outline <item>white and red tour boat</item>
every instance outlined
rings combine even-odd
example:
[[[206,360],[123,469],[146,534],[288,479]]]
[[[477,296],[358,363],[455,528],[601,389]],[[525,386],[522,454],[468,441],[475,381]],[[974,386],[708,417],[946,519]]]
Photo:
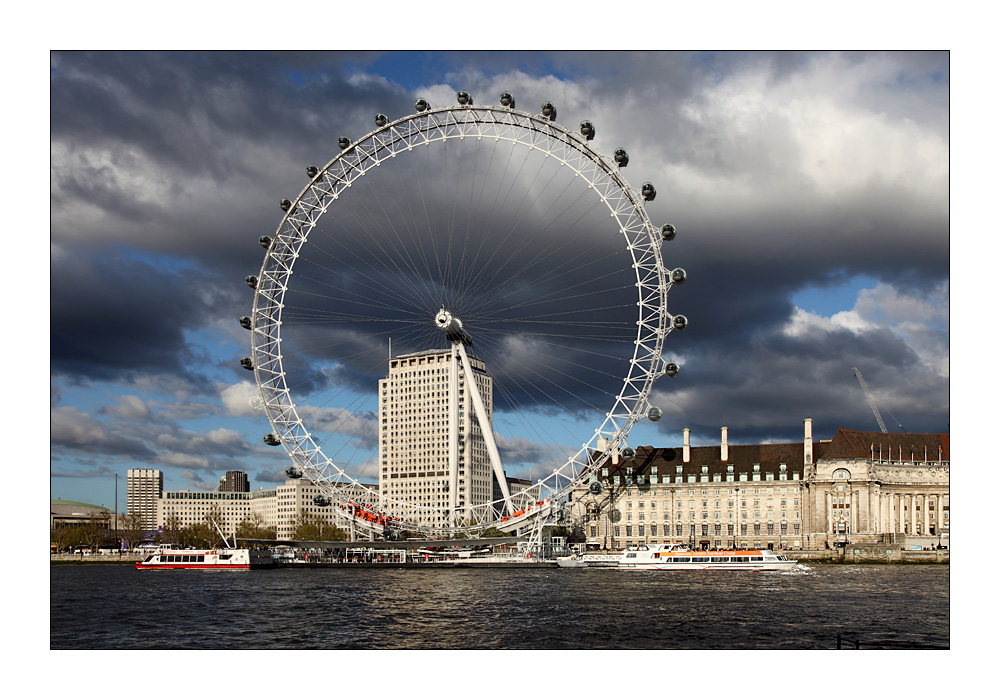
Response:
[[[232,549],[228,548],[208,550],[163,548],[158,550],[136,563],[136,569],[203,569],[216,570],[269,568],[275,566],[275,559],[269,550]]]
[[[797,562],[786,558],[782,553],[766,549],[712,550],[694,550],[685,545],[673,543],[658,545],[651,545],[629,550],[623,553],[618,563],[618,569],[665,570],[709,570],[713,569],[726,570],[788,570],[794,567]]]
[[[245,548],[230,547],[218,524],[213,522],[226,547],[215,549],[180,549],[169,545],[155,551],[136,563],[136,569],[191,569],[230,570],[268,568],[276,566],[276,559],[270,550],[253,550]],[[235,532],[232,544],[236,544]]]

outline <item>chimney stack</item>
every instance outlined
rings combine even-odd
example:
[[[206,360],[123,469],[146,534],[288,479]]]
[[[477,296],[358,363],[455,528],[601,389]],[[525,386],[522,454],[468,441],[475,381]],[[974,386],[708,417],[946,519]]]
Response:
[[[813,462],[813,450],[812,427],[812,419],[807,417],[804,421],[804,462],[806,466],[811,466]]]
[[[686,463],[690,462],[690,429],[686,427],[683,431],[683,462]]]
[[[721,430],[721,453],[720,460],[725,463],[728,459],[728,428],[724,425]]]

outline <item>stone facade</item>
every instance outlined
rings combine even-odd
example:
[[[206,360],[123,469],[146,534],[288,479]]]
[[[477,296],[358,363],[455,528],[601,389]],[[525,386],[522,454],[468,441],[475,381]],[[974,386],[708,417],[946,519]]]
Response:
[[[841,543],[879,543],[925,547],[947,546],[950,534],[950,446],[948,434],[897,434],[847,430],[838,429],[833,439],[821,444],[822,452],[808,474],[810,525],[808,545],[813,548],[823,548]]]
[[[290,479],[276,488],[241,493],[181,491],[165,491],[156,501],[156,527],[163,527],[172,517],[177,526],[184,527],[202,523],[207,515],[215,515],[219,526],[228,537],[242,521],[258,516],[263,526],[276,528],[277,539],[290,539],[301,517],[316,517],[350,531],[351,527],[342,509],[335,505],[320,506],[315,503],[314,498],[324,492],[308,479]]]
[[[763,547],[791,549],[835,547],[847,543],[883,543],[906,547],[947,545],[949,528],[949,444],[947,434],[887,434],[839,429],[832,440],[813,441],[811,419],[805,420],[802,444],[729,445],[725,426],[718,446],[691,447],[687,429],[681,448],[637,447],[633,460],[610,460],[597,479],[601,487],[582,486],[574,492],[571,507],[573,521],[592,549],[678,541],[702,548]]]
[[[492,501],[493,472],[482,431],[475,414],[464,370],[453,349],[441,349],[403,355],[391,359],[388,376],[379,382],[380,449],[379,456],[380,510],[429,527],[445,527],[452,523],[450,513],[465,514],[472,506]],[[488,423],[492,425],[492,381],[482,360],[469,357],[475,382],[484,404]],[[457,454],[450,455],[451,422],[456,420]],[[457,415],[450,416],[450,398],[457,395]],[[449,465],[453,458],[457,462],[455,474]]]

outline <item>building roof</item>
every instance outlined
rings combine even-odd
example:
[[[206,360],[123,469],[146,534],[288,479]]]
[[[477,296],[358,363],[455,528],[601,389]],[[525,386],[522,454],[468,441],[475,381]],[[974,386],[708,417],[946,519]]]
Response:
[[[888,459],[890,455],[900,456],[900,451],[903,458],[908,458],[912,455],[916,460],[923,460],[925,456],[931,461],[950,461],[949,451],[950,445],[949,434],[927,433],[887,433],[851,430],[840,428],[827,446],[824,457],[833,458],[869,458],[874,453]]]
[[[51,499],[51,508],[54,513],[58,508],[60,512],[65,512],[69,509],[75,508],[79,513],[83,509],[87,509],[91,511],[111,511],[105,506],[60,499]]]
[[[631,465],[641,468],[639,473],[649,473],[649,467],[656,466],[660,474],[675,473],[679,465],[683,473],[702,474],[702,466],[707,466],[710,474],[727,472],[731,464],[735,473],[750,471],[754,465],[760,465],[764,471],[776,471],[780,464],[785,464],[788,470],[801,472],[804,467],[804,443],[788,443],[784,444],[743,445],[728,445],[728,453],[726,461],[721,459],[721,446],[690,447],[690,459],[686,464],[683,460],[683,448],[656,448],[649,446],[636,447],[636,456]],[[819,458],[826,443],[814,444],[814,456]]]
[[[651,466],[656,466],[659,474],[674,474],[679,465],[683,474],[702,474],[702,466],[707,466],[709,474],[726,473],[731,464],[735,473],[748,472],[757,464],[763,472],[777,471],[782,463],[789,472],[801,472],[805,469],[804,442],[747,445],[728,444],[727,460],[722,460],[721,445],[690,447],[690,459],[686,464],[683,460],[683,447],[663,448],[648,446],[637,446],[635,459],[628,464],[639,474],[649,474]],[[932,434],[887,433],[851,430],[840,427],[832,440],[813,440],[813,460],[856,458],[870,458],[873,452],[888,459],[891,450],[893,457],[901,453],[904,458],[924,459],[925,453],[929,461],[949,461],[949,434]]]

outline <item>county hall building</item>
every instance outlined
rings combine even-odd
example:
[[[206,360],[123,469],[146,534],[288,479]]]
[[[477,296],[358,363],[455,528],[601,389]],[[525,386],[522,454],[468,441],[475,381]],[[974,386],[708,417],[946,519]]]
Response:
[[[573,493],[572,512],[591,550],[678,541],[700,548],[717,549],[736,547],[801,549],[822,549],[844,543],[882,543],[910,547],[947,546],[949,531],[949,442],[947,434],[896,434],[839,429],[831,440],[813,440],[811,419],[805,419],[802,443],[746,445],[728,445],[728,429],[723,426],[719,445],[692,447],[686,430],[681,448],[637,447],[634,459],[610,461],[595,478],[601,485],[585,484]]]

